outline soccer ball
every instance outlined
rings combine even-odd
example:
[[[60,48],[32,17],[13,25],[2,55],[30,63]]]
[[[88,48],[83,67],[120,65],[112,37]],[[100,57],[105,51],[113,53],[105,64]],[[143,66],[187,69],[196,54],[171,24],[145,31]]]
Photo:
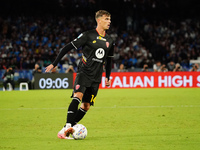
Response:
[[[73,128],[75,131],[72,135],[73,138],[77,140],[81,139],[85,139],[87,135],[87,130],[85,126],[81,124],[75,124],[77,125],[73,126]]]

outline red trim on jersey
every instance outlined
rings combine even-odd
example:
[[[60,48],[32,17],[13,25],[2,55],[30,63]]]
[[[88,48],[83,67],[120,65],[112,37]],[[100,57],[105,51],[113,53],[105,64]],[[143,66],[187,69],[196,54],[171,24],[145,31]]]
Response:
[[[82,57],[82,61],[86,66],[86,63],[83,59]]]
[[[96,28],[97,33],[101,36],[105,37],[106,33],[106,31],[104,35],[101,35],[97,30]]]

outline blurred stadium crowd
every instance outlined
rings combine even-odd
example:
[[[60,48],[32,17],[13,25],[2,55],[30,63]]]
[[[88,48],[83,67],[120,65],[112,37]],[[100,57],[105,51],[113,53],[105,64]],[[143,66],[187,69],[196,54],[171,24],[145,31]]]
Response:
[[[49,1],[44,0],[42,4],[52,9],[46,12],[41,11],[43,7],[39,5],[29,9],[39,8],[35,14],[30,13],[25,5],[20,6],[20,12],[12,7],[7,5],[7,3],[2,3],[6,10],[0,17],[0,69],[4,69],[9,66],[19,70],[28,69],[33,69],[36,63],[42,67],[45,67],[53,61],[63,46],[78,36],[82,32],[95,28],[96,24],[94,17],[95,11],[99,9],[105,9],[111,12],[113,24],[108,32],[115,41],[113,64],[113,69],[120,71],[133,70],[137,68],[148,68],[155,69],[155,65],[160,63],[160,66],[164,65],[168,70],[164,71],[173,71],[176,63],[180,64],[182,70],[188,71],[191,67],[190,59],[200,59],[200,20],[197,16],[195,11],[191,14],[183,9],[173,8],[180,5],[179,1],[172,2],[168,0],[161,1],[157,0],[124,0],[108,1],[106,6],[102,5],[107,1],[89,0],[78,0],[74,1],[66,0],[52,1],[51,5],[47,5]],[[66,55],[59,64],[58,67],[62,69],[71,65],[76,69],[78,63],[81,56],[81,48],[77,51],[73,50]],[[173,69],[167,68],[169,62],[173,62]],[[14,9],[13,13],[7,13],[6,9]],[[112,9],[108,6],[112,6],[118,9]],[[23,13],[22,9],[26,10],[27,13]],[[183,7],[186,5],[190,6],[188,1]],[[40,2],[36,1],[34,4]]]

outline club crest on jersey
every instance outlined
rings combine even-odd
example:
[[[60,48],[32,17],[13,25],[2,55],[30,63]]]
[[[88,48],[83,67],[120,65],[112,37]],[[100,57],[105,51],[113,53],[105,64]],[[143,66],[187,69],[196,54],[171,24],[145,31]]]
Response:
[[[80,85],[78,83],[75,88],[77,91],[80,87]]]
[[[99,59],[103,58],[105,54],[105,52],[103,48],[98,48],[95,53],[96,57]]]
[[[109,42],[106,42],[107,49],[109,46]]]

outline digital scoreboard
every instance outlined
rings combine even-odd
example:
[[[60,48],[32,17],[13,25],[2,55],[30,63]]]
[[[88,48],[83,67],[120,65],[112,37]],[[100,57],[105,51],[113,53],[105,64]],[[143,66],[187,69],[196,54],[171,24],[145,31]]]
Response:
[[[35,89],[72,89],[73,85],[73,74],[69,73],[43,73],[41,74],[35,74],[34,77],[34,85]]]

